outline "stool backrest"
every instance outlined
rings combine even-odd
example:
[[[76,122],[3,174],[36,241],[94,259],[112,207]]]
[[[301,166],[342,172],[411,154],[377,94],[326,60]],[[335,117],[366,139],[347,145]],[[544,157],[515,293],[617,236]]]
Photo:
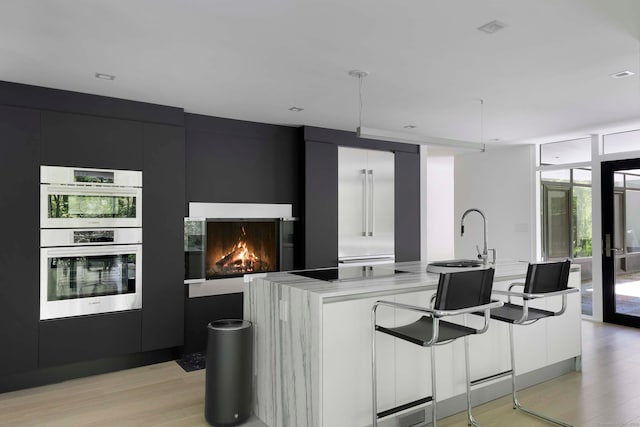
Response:
[[[558,291],[567,289],[570,266],[570,260],[565,260],[567,261],[535,264],[529,264],[524,289],[524,293],[544,293]]]
[[[440,310],[453,310],[478,306],[490,303],[494,274],[495,270],[489,267],[488,269],[447,273],[440,274],[435,303],[434,308]]]

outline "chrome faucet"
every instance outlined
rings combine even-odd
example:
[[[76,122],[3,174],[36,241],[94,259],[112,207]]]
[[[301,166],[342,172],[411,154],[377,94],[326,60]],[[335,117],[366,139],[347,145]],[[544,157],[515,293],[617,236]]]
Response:
[[[480,253],[479,248],[476,246],[478,250],[478,258],[482,259],[484,265],[486,265],[488,261],[488,251],[491,250],[493,255],[492,260],[492,264],[495,264],[496,260],[496,249],[488,249],[487,240],[487,222],[485,214],[481,210],[474,208],[470,208],[463,213],[461,220],[461,232],[460,237],[464,236],[464,222],[465,218],[468,214],[472,212],[476,212],[482,216],[483,222],[484,240],[482,253]]]

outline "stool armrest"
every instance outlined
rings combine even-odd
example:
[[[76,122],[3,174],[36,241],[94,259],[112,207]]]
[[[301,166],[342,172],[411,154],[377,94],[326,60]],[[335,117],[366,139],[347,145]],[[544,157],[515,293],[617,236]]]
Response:
[[[436,310],[429,308],[388,301],[380,300],[375,302],[372,308],[372,328],[374,335],[377,326],[377,322],[376,318],[377,314],[377,308],[380,306],[385,306],[420,313],[427,315],[433,318],[431,339],[424,346],[431,346],[437,342],[439,333],[439,316],[435,315]]]
[[[563,290],[544,293],[524,293],[509,291],[494,290],[491,294],[500,295],[504,295],[508,296],[510,301],[511,296],[520,297],[523,299],[523,313],[520,319],[513,323],[517,324],[525,323],[528,319],[528,306],[529,300],[554,296],[562,296],[562,306],[560,310],[554,313],[554,316],[560,316],[566,311],[567,303],[567,295],[571,293],[580,292],[577,288],[570,287]]]
[[[494,300],[487,304],[460,309],[450,310],[440,310],[432,308],[421,307],[408,304],[394,302],[382,300],[378,300],[374,305],[374,309],[380,305],[422,313],[430,315],[434,317],[441,317],[458,315],[467,313],[471,313],[499,307],[505,304],[501,301]]]
[[[571,287],[567,287],[569,288],[563,290],[543,293],[523,293],[523,297],[530,299],[549,297],[553,296],[564,295],[572,293],[579,292],[579,289]]]
[[[517,292],[509,290],[508,291],[498,290],[493,290],[491,294],[499,295],[519,297],[526,299],[534,299],[560,295],[565,295],[571,293],[579,292],[579,289],[571,287],[563,290],[543,293],[531,293]],[[513,285],[518,285],[518,283],[514,283],[508,288],[511,289]]]
[[[512,288],[516,286],[525,286],[525,283],[521,282],[514,282],[509,285],[508,289],[510,292]]]
[[[490,314],[491,309],[500,307],[504,305],[504,301],[492,300],[490,303],[461,309],[451,310],[441,310],[388,301],[382,300],[378,300],[372,307],[372,325],[374,332],[377,326],[376,317],[376,313],[378,306],[386,306],[398,309],[416,312],[424,314],[433,318],[433,324],[432,337],[430,341],[426,343],[427,347],[437,342],[439,333],[439,318],[447,316],[451,316],[472,313],[476,313],[483,310],[484,324],[481,329],[476,329],[476,334],[481,334],[487,331],[489,326]]]
[[[525,283],[521,282],[513,282],[515,283],[511,283],[508,288],[508,291],[512,291],[513,288],[517,286],[521,286],[524,287],[525,285]],[[509,295],[508,298],[508,303],[511,303],[511,299],[512,295]]]

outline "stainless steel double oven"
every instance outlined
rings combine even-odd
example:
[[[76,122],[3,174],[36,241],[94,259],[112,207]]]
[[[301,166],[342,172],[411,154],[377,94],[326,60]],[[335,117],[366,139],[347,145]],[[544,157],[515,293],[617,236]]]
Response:
[[[142,302],[142,172],[47,166],[41,166],[41,212],[40,319],[44,320],[117,311],[141,309]]]

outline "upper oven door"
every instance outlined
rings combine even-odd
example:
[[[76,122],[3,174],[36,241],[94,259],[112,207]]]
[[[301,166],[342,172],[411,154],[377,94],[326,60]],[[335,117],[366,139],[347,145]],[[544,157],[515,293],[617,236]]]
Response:
[[[142,189],[131,187],[81,186],[69,185],[41,184],[41,228],[124,227],[142,227]]]

